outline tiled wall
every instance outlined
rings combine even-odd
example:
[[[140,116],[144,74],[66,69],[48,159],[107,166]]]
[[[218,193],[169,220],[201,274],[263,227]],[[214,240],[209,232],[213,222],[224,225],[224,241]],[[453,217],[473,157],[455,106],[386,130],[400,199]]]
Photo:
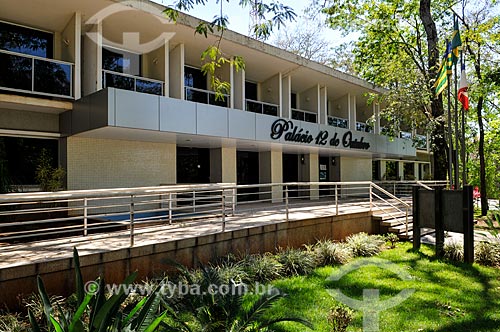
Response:
[[[72,136],[67,139],[67,186],[69,190],[101,188],[110,188],[156,186],[166,184],[174,184],[176,180],[176,144],[103,139],[84,138]]]

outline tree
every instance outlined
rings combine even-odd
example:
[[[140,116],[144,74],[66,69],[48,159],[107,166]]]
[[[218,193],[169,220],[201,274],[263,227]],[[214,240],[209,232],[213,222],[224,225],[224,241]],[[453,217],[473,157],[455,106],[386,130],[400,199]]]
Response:
[[[471,90],[471,97],[476,101],[475,106],[477,117],[477,124],[479,137],[478,142],[479,176],[479,185],[481,193],[481,214],[486,216],[488,209],[488,187],[496,185],[491,181],[487,181],[487,165],[485,157],[486,150],[485,145],[484,110],[488,111],[487,101],[494,105],[495,97],[494,90],[500,86],[496,84],[496,73],[499,63],[498,58],[500,46],[500,18],[495,14],[495,8],[494,4],[488,1],[477,1],[471,9],[466,11],[465,3],[463,3],[463,13],[457,16],[466,28],[463,34],[465,38],[464,48],[464,52],[469,63],[472,63],[474,84]],[[494,121],[492,130],[496,131],[496,124]],[[490,172],[496,173],[495,168],[490,168]],[[487,154],[493,159],[495,154]],[[496,143],[490,140],[490,146]],[[484,76],[485,70],[489,74]]]
[[[433,86],[439,65],[439,37],[435,17],[443,24],[449,23],[443,11],[451,6],[451,1],[443,0],[437,4],[427,0],[413,0],[408,2],[396,0],[358,0],[347,2],[336,0],[326,0],[323,11],[328,15],[328,22],[332,28],[339,28],[346,34],[357,30],[361,35],[355,45],[354,52],[355,58],[354,63],[355,69],[364,78],[389,90],[386,95],[377,97],[387,106],[381,116],[385,117],[393,132],[398,131],[402,122],[432,131],[432,149],[434,153],[434,174],[436,179],[446,179],[447,171],[447,145],[445,137],[445,122],[442,97],[435,97]]]

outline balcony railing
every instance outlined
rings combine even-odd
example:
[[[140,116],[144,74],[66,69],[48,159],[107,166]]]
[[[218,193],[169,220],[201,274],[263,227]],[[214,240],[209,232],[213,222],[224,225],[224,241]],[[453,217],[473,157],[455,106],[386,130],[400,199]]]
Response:
[[[4,50],[0,50],[0,89],[10,91],[49,96],[67,98],[73,98],[73,63],[18,53]]]
[[[219,98],[218,100],[216,97],[216,93],[212,91],[206,90],[190,87],[185,87],[185,100],[206,104],[224,107],[230,107],[230,96],[223,93],[223,99]]]
[[[257,101],[249,99],[246,99],[246,109],[247,111],[261,114],[265,114],[274,116],[278,116],[278,112],[279,106],[277,105],[265,102]]]
[[[332,116],[328,116],[328,124],[331,126],[348,129],[349,125],[348,119],[341,118]]]
[[[164,83],[163,81],[131,75],[112,71],[103,69],[103,88],[109,87],[133,91],[151,94],[160,96],[164,95]]]
[[[356,129],[357,131],[373,133],[373,127],[365,123],[361,122],[356,122]]]
[[[317,117],[316,113],[315,113],[308,111],[303,110],[295,109],[292,108],[292,119],[304,121],[313,123],[317,123]]]

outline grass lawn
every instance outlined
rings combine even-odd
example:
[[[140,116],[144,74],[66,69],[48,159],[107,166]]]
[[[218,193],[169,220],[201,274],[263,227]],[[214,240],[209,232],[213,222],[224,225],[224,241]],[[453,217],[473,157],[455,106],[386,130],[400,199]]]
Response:
[[[400,305],[382,312],[380,316],[380,331],[389,332],[394,331],[440,331],[445,332],[500,331],[500,269],[485,267],[475,264],[471,266],[458,263],[454,264],[433,259],[433,248],[423,246],[420,252],[411,252],[411,243],[402,243],[397,245],[396,249],[384,251],[377,257],[391,261],[407,271],[412,276],[411,280],[403,281],[395,274],[387,270],[372,266],[362,268],[345,275],[338,281],[328,281],[327,278],[338,268],[326,267],[316,269],[314,273],[307,277],[297,277],[278,280],[272,284],[290,295],[272,310],[276,313],[281,313],[286,316],[294,315],[308,319],[315,325],[317,331],[330,331],[326,318],[330,308],[339,303],[330,296],[326,289],[340,289],[346,296],[362,300],[363,289],[379,289],[381,300],[389,299],[405,289],[415,289],[415,293]],[[362,331],[363,321],[361,312],[355,311],[354,318],[347,331]],[[305,331],[303,326],[287,323],[287,331]]]

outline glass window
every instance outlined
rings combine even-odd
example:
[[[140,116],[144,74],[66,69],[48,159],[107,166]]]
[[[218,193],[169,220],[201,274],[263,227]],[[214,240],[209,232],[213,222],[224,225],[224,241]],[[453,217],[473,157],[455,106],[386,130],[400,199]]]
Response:
[[[257,91],[257,84],[255,83],[246,81],[245,84],[245,91],[246,99],[257,100],[258,100]]]
[[[207,90],[207,78],[203,75],[202,71],[196,68],[188,67],[186,66],[184,70],[185,82],[185,86],[187,87],[191,87],[204,90]]]
[[[47,58],[53,58],[53,34],[46,32],[3,22],[0,22],[0,49],[36,56]]]
[[[291,93],[291,108],[297,108],[297,95],[295,93]]]
[[[121,50],[102,47],[102,54],[103,68],[106,70],[137,76],[141,76],[141,55]]]

